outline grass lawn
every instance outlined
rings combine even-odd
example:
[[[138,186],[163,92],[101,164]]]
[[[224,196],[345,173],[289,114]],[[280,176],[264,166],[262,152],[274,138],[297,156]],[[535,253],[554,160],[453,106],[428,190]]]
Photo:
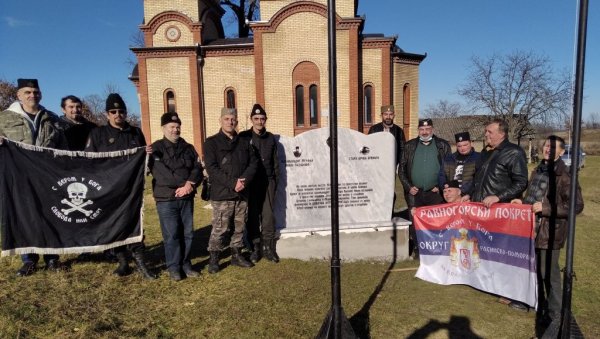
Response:
[[[17,278],[14,274],[21,264],[19,257],[0,258],[0,338],[103,338],[138,337],[187,338],[312,338],[317,334],[330,306],[330,267],[327,261],[282,260],[279,264],[262,261],[253,269],[244,269],[227,266],[228,260],[221,260],[223,270],[214,276],[206,273],[207,256],[206,245],[210,229],[210,211],[203,208],[204,202],[197,200],[196,227],[193,265],[203,271],[200,278],[172,282],[164,270],[158,280],[146,281],[138,273],[121,279],[111,274],[117,264],[98,261],[77,263],[74,256],[62,256],[71,267],[71,271],[55,273],[41,270],[29,277]],[[425,282],[414,277],[417,261],[398,262],[390,271],[389,263],[373,262],[342,263],[342,301],[345,312],[357,334],[364,338],[478,338],[531,338],[534,334],[534,314],[517,311],[497,302],[497,298],[465,286],[443,286]],[[584,212],[577,219],[574,268],[577,276],[573,291],[573,312],[585,336],[589,338],[599,338],[600,272],[597,268],[600,257],[600,233],[597,228],[600,220],[599,156],[591,156],[580,173],[585,202]],[[158,270],[164,269],[162,239],[153,200],[147,190],[145,220],[146,244],[151,265]]]

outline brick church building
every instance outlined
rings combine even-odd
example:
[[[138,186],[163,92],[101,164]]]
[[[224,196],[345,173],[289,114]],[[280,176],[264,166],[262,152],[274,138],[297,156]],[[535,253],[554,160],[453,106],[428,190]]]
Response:
[[[275,134],[293,136],[308,130],[328,126],[328,73],[327,0],[260,0],[260,21],[248,22],[253,34],[248,38],[225,38],[221,18],[225,12],[217,0],[144,0],[144,22],[140,27],[146,44],[142,47],[131,48],[138,60],[130,79],[136,86],[141,105],[142,128],[149,141],[161,138],[160,117],[166,111],[177,111],[182,121],[182,136],[202,153],[202,144],[206,137],[218,132],[221,107],[237,107],[240,130],[250,128],[249,112],[254,103],[261,103],[268,115],[268,129]],[[396,45],[396,37],[362,33],[365,18],[357,17],[358,0],[336,0],[338,125],[366,133],[371,125],[380,121],[379,106],[393,104],[396,108],[396,123],[405,129],[408,137],[414,137],[418,115],[419,66],[426,56],[405,52]]]

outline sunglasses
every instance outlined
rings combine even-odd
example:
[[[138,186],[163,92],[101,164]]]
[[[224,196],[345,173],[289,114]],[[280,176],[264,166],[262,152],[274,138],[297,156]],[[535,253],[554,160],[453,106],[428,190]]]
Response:
[[[128,113],[124,110],[120,109],[115,109],[113,110],[109,110],[108,113],[111,114],[115,115],[118,114],[126,115]]]

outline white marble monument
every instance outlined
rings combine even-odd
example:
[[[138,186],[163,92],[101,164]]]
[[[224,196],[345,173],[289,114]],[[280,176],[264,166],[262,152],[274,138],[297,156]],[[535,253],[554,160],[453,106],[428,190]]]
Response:
[[[375,257],[380,258],[388,258],[392,253],[403,252],[405,233],[408,222],[402,219],[391,220],[395,185],[395,140],[391,133],[378,133],[367,135],[345,128],[338,128],[339,227],[341,236],[341,258],[359,259]],[[278,148],[280,176],[277,189],[275,207],[276,224],[281,235],[278,251],[282,257],[291,257],[303,259],[329,257],[330,250],[331,212],[329,129],[322,128],[303,133],[295,137],[280,137]],[[382,232],[377,236],[357,233],[380,231],[394,232],[394,244],[397,248],[393,251],[389,235]],[[354,233],[348,241],[356,242],[357,246],[345,243],[342,234]],[[353,247],[361,248],[359,252],[347,250]],[[403,235],[396,237],[398,231]],[[404,257],[403,253],[396,256]]]

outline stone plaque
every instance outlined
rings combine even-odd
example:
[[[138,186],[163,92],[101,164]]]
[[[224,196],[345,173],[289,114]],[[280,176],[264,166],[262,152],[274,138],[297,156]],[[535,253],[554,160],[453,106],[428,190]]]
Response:
[[[339,216],[340,229],[358,228],[390,221],[392,213],[395,179],[395,141],[392,134],[383,132],[367,135],[345,128],[338,128],[338,154]],[[278,153],[279,157],[280,179],[277,189],[275,207],[276,224],[282,233],[331,229],[330,148],[327,143],[329,136],[329,128],[321,128],[303,133],[295,137],[279,137]]]

